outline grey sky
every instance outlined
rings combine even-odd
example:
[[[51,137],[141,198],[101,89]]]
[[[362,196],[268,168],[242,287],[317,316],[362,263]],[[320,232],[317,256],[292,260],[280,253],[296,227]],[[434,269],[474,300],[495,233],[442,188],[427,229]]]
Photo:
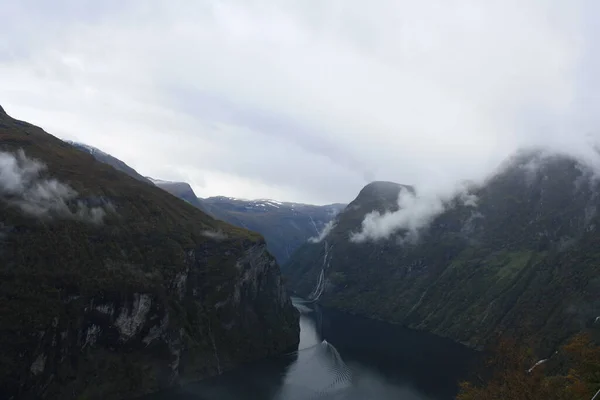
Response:
[[[598,130],[599,81],[598,28],[594,26],[600,10],[593,0],[443,0],[413,1],[391,0],[213,0],[196,1],[147,0],[119,1],[55,0],[0,0],[0,102],[9,114],[42,126],[57,136],[92,144],[124,160],[143,174],[163,179],[187,180],[200,196],[223,195],[253,198],[262,197],[318,203],[350,201],[367,181],[378,179],[410,184],[435,186],[483,175],[519,147],[538,143],[579,152]]]

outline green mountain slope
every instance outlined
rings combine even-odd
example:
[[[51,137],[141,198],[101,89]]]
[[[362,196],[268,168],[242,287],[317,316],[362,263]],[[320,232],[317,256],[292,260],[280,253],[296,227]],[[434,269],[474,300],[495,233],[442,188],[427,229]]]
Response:
[[[196,208],[156,187],[131,177],[29,124],[9,117],[2,111],[0,115],[0,356],[0,398],[39,399],[67,398],[104,399],[127,398],[218,373],[244,362],[295,348],[299,339],[298,316],[285,292],[277,263],[269,254],[261,236],[214,219]]]
[[[316,297],[326,305],[436,333],[476,347],[490,343],[499,332],[513,335],[534,334],[540,338],[540,350],[548,350],[580,328],[591,324],[600,313],[600,238],[597,208],[600,203],[598,181],[592,170],[569,158],[532,153],[514,158],[503,170],[480,187],[473,187],[470,193],[477,196],[477,204],[468,204],[456,198],[446,203],[446,209],[421,233],[417,242],[399,242],[402,232],[384,240],[355,243],[349,241],[350,233],[359,231],[365,215],[373,210],[396,209],[400,185],[376,183],[367,186],[336,220],[337,225],[320,244],[305,244],[282,269],[291,287],[300,295]]]

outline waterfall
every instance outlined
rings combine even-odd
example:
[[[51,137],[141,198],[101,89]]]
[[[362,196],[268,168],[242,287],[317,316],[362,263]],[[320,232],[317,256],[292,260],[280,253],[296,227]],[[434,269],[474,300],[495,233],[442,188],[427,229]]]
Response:
[[[212,331],[211,327],[211,323],[209,319],[208,327],[209,331],[209,337],[211,341],[214,353],[214,355],[217,365],[217,371],[219,375],[223,372],[221,368],[220,359],[218,355],[218,353],[216,345]]]
[[[322,268],[320,272],[316,287],[314,289],[309,296],[309,299],[314,300],[316,301],[321,294],[324,278],[324,268]]]
[[[325,253],[323,258],[323,262],[322,266],[316,286],[313,290],[308,297],[312,302],[317,302],[325,290],[326,282],[325,273],[329,267],[331,260],[330,254],[333,247],[333,245],[329,246],[326,240],[324,244]]]
[[[542,359],[534,364],[527,372],[530,373],[537,367],[542,364],[546,363],[549,360],[547,359]]]
[[[312,217],[312,216],[309,215],[310,220],[314,228],[316,233],[316,237],[319,237],[320,233]]]

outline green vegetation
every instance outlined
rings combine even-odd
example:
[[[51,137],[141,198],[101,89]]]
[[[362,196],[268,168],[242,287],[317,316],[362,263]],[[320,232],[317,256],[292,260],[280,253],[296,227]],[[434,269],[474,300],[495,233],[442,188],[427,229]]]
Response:
[[[512,335],[517,341],[525,331],[537,332],[540,339],[535,346],[539,354],[546,354],[600,315],[600,277],[600,252],[597,247],[600,221],[596,208],[598,188],[588,168],[567,157],[542,157],[534,153],[515,158],[498,174],[481,187],[470,190],[478,199],[476,208],[452,202],[420,235],[416,243],[399,244],[397,240],[403,233],[375,242],[353,243],[348,240],[350,233],[358,231],[366,214],[372,211],[394,210],[401,185],[375,183],[367,186],[336,220],[337,226],[322,243],[304,245],[282,269],[291,288],[300,295],[308,295],[314,288],[321,270],[326,246],[332,246],[326,276],[328,284],[321,301],[326,305],[432,332],[480,349],[496,341],[499,332]],[[531,162],[538,165],[537,171],[523,166]]]
[[[43,176],[67,184],[79,194],[74,201],[104,205],[108,211],[101,225],[63,216],[33,217],[9,202],[0,201],[0,338],[0,394],[20,398],[122,398],[144,393],[190,379],[199,379],[247,361],[291,349],[298,341],[297,314],[285,296],[277,265],[265,249],[264,239],[259,235],[214,219],[198,209],[154,186],[129,176],[33,126],[0,113],[0,151],[14,153],[23,148],[28,157],[42,161],[48,167]],[[217,241],[206,232],[222,232],[225,236]],[[126,322],[117,322],[120,315]]]
[[[486,267],[493,269],[498,268],[495,276],[499,279],[509,279],[514,277],[520,273],[528,264],[532,256],[532,251],[520,251],[511,253],[501,252],[492,254],[486,262],[490,264]]]
[[[492,369],[489,378],[479,383],[463,382],[457,400],[526,400],[533,399],[556,400],[590,400],[600,389],[600,348],[589,333],[582,333],[573,337],[555,354],[549,359],[538,365],[531,348],[518,343],[513,340],[504,339],[496,346],[488,360],[486,369]]]

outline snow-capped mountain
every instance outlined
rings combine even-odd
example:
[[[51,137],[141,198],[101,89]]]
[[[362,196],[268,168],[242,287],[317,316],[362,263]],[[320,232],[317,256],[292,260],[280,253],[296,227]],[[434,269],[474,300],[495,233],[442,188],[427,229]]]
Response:
[[[217,218],[228,222],[260,233],[265,237],[269,249],[281,264],[285,263],[294,251],[312,237],[317,237],[327,223],[333,219],[346,206],[342,204],[335,204],[319,206],[299,203],[285,202],[269,199],[257,199],[251,200],[220,196],[200,199],[205,210]]]

